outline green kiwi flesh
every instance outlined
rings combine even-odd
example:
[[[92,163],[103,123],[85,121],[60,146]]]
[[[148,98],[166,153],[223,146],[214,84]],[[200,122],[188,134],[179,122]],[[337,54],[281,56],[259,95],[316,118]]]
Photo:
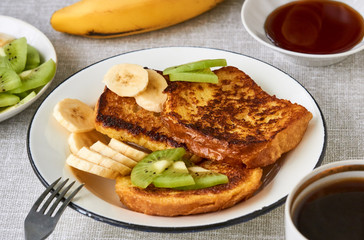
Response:
[[[23,71],[25,67],[26,63],[27,55],[27,41],[25,37],[23,37],[14,40],[4,46],[3,49],[6,55],[6,59],[10,64],[11,68],[17,73],[19,73]]]
[[[213,73],[210,69],[204,69],[202,70],[198,70],[187,72],[180,72],[169,74],[169,77],[170,81],[180,81],[197,82],[216,83],[218,83],[218,79],[217,75]]]
[[[6,56],[7,55],[1,55],[1,50],[3,51],[2,47],[1,49],[0,47],[0,66],[1,68],[5,68],[12,69],[11,65]]]
[[[186,152],[184,148],[176,148],[174,149],[169,149],[152,152],[152,153],[148,155],[140,161],[138,163],[132,170],[131,175],[131,180],[132,184],[141,188],[145,188],[150,185],[157,176],[162,172],[170,165],[174,162],[182,159]],[[164,167],[160,168],[160,164],[158,164],[162,162]]]
[[[11,106],[8,107],[0,111],[1,112],[3,112],[8,111],[20,106],[21,105],[22,105],[28,102],[36,96],[36,93],[33,91],[31,92],[22,98],[21,97],[20,101]]]
[[[182,190],[192,190],[206,188],[222,184],[228,183],[228,177],[225,175],[211,171],[207,171],[199,172],[190,171],[190,173],[193,178],[195,182],[195,184],[194,185],[184,186],[177,189]]]
[[[0,112],[4,112],[15,108],[28,102],[35,97],[40,90],[54,77],[56,70],[56,63],[51,59],[41,65],[41,59],[40,52],[34,47],[27,43],[27,39],[24,37],[12,40],[0,48],[0,87],[1,101]]]
[[[21,100],[20,99],[18,96],[12,94],[6,93],[0,93],[0,107],[4,107],[16,104],[17,103]]]
[[[22,85],[19,87],[13,90],[11,90],[11,93],[20,93],[43,86],[49,82],[54,76],[56,71],[56,66],[55,62],[51,59],[48,60],[48,61],[33,69],[25,71],[20,74],[19,75],[21,79]]]
[[[193,178],[189,172],[184,162],[182,161],[179,161],[175,162],[153,180],[153,184],[155,187],[164,188],[173,188],[191,185],[192,185],[196,184]],[[178,167],[175,165],[184,165],[184,168]]]
[[[36,48],[28,44],[27,47],[27,53],[25,69],[23,70],[27,70],[35,68],[39,66],[40,64],[40,55]]]
[[[226,59],[205,59],[207,60],[202,60],[188,63],[176,66],[170,67],[164,70],[163,73],[164,75],[168,75],[174,73],[184,72],[188,72],[198,70],[214,67],[221,66],[226,66],[227,64]]]
[[[0,67],[0,92],[4,92],[20,87],[22,83],[20,78],[16,72],[11,69],[2,67]]]

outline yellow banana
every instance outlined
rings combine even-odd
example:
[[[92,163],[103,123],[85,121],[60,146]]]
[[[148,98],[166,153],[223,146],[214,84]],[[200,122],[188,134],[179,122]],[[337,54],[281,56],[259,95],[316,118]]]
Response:
[[[71,5],[54,12],[51,18],[51,24],[54,29],[61,32],[95,38],[109,38],[129,35],[141,33],[159,29],[173,25],[187,20],[197,16],[211,9],[224,0],[82,0]]]

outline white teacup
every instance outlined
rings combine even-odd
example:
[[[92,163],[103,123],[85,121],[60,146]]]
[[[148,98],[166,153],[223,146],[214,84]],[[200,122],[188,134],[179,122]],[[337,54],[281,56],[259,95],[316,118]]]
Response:
[[[325,189],[328,191],[338,191],[340,185],[346,186],[348,180],[349,181],[357,181],[357,185],[360,190],[356,189],[356,192],[360,192],[360,195],[364,194],[364,160],[349,160],[343,161],[335,162],[318,167],[300,181],[288,196],[285,206],[285,232],[287,240],[294,240],[309,239],[306,237],[314,231],[316,231],[319,235],[325,233],[324,227],[319,224],[315,225],[314,221],[320,222],[325,221],[324,217],[317,216],[324,213],[329,205],[331,206],[333,201],[332,195],[325,195],[325,199],[321,197],[315,202],[317,209],[313,210],[313,203],[312,202],[308,205],[304,205],[308,197],[312,196],[313,193]],[[346,232],[342,229],[336,229],[341,232],[335,234],[338,238],[341,233],[344,233],[346,239],[352,239],[347,235],[353,232],[352,230]],[[364,219],[363,203],[363,206],[355,212],[354,217],[360,217]],[[306,221],[307,224],[302,223],[305,215],[306,216],[310,214],[314,213],[312,221]],[[341,218],[327,219],[328,215],[325,215],[328,225],[331,225],[332,221],[340,219]],[[318,205],[318,201],[322,202],[326,201],[327,208],[324,208],[323,205]],[[342,193],[340,190],[341,197],[349,195],[347,193]],[[363,236],[356,235],[357,239],[364,239]],[[362,222],[357,224],[362,228],[364,223]],[[348,191],[349,188],[345,187],[343,191]],[[322,239],[333,239],[331,238],[323,237]],[[337,230],[334,228],[329,231]],[[351,192],[349,196],[353,196]],[[336,208],[334,212],[338,212]],[[306,231],[305,235],[302,232]],[[345,213],[350,212],[346,210]],[[355,219],[353,217],[348,218]]]

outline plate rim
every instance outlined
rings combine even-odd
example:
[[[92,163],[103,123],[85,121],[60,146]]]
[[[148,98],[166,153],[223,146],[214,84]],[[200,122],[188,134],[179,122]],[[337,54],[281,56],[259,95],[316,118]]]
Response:
[[[40,108],[54,91],[63,84],[79,73],[97,64],[107,60],[113,58],[123,55],[149,50],[165,49],[170,48],[192,48],[227,52],[255,60],[267,65],[289,76],[293,80],[300,85],[303,90],[310,96],[318,110],[319,116],[322,121],[323,132],[324,136],[323,143],[320,155],[314,167],[314,169],[321,165],[325,155],[327,144],[327,128],[325,119],[321,109],[316,100],[308,90],[297,80],[287,73],[271,64],[257,58],[229,50],[210,47],[192,46],[164,46],[160,47],[154,47],[138,49],[121,53],[102,59],[84,67],[70,75],[61,82],[48,93],[39,105],[34,113],[28,126],[26,142],[27,154],[32,168],[38,178],[46,188],[50,185],[43,177],[35,165],[31,152],[30,145],[30,134],[33,122]],[[74,210],[82,214],[95,220],[115,226],[123,228],[148,232],[175,233],[197,232],[218,229],[249,221],[257,217],[265,214],[281,205],[285,202],[288,195],[285,196],[273,203],[258,210],[242,216],[230,219],[228,221],[197,226],[177,227],[162,227],[141,225],[137,224],[124,222],[106,217],[85,209],[72,202],[68,206]]]

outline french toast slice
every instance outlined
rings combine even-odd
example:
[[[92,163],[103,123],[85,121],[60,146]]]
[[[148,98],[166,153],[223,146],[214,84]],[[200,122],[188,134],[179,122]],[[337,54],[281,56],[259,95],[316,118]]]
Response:
[[[264,91],[247,75],[237,68],[229,66],[214,71],[219,80],[218,84],[184,82],[172,82],[164,91],[168,96],[162,113],[162,117],[176,141],[185,143],[188,149],[195,155],[212,160],[228,162],[232,164],[237,164],[242,162],[249,168],[263,167],[274,163],[282,154],[291,150],[301,141],[312,115],[307,109],[300,105],[270,95]]]
[[[95,105],[95,126],[96,130],[110,137],[118,140],[136,144],[152,151],[167,149],[168,148],[185,147],[185,144],[179,142],[173,139],[170,132],[162,121],[159,113],[148,111],[139,106],[133,97],[121,97],[116,94],[106,87]]]
[[[203,161],[198,165],[204,168],[227,175],[229,179],[229,183],[202,189],[194,190],[180,190],[161,188],[157,188],[151,185],[144,189],[135,186],[131,184],[130,176],[118,177],[116,180],[115,190],[121,201],[128,209],[150,215],[167,216],[189,215],[216,211],[228,208],[250,197],[257,191],[261,184],[262,172],[262,168],[248,169],[241,164],[238,166],[233,166],[220,162]]]

